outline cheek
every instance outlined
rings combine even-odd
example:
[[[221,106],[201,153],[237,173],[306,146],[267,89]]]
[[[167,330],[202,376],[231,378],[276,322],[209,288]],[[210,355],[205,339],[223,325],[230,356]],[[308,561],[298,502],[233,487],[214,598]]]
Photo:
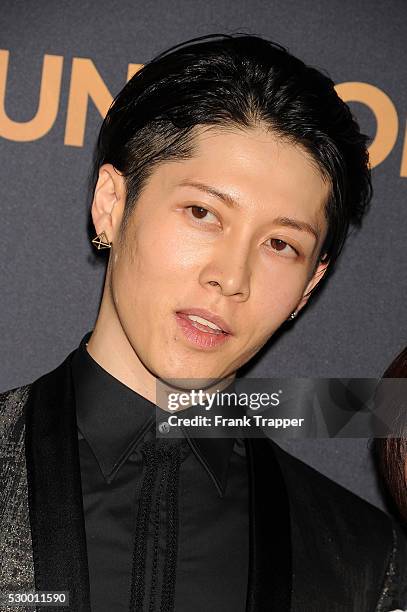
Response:
[[[252,294],[253,300],[256,304],[256,317],[261,328],[273,327],[276,321],[284,321],[287,317],[296,307],[301,299],[308,280],[306,271],[296,266],[282,266],[278,269],[276,265],[274,270],[267,275],[262,275],[262,283],[259,279]]]
[[[245,321],[248,325],[247,330],[250,336],[250,342],[257,346],[262,346],[267,340],[288,318],[298,305],[301,299],[307,283],[307,275],[304,273],[288,271],[284,274],[276,270],[274,274],[262,275],[262,279],[253,279],[250,303],[246,305],[250,308],[245,313]]]
[[[163,231],[156,238],[153,251],[152,245],[146,245],[145,252],[148,261],[155,257],[159,262],[159,266],[163,276],[167,276],[170,274],[173,278],[182,276],[201,265],[208,253],[198,242],[182,230],[182,226],[181,227],[167,228],[167,232]]]
[[[133,240],[131,249],[127,248],[116,254],[113,259],[112,280],[112,290],[114,302],[124,314],[126,309],[139,310],[146,316],[159,308],[163,309],[168,301],[174,298],[185,284],[186,274],[190,278],[191,266],[198,260],[197,255],[180,240],[163,231],[158,235],[144,232],[140,238]],[[171,238],[164,238],[164,234],[169,235]]]
[[[149,270],[154,276],[165,277],[169,274],[173,275],[182,274],[183,271],[191,269],[201,258],[199,245],[197,245],[196,240],[186,232],[181,224],[174,222],[178,219],[171,217],[167,223],[161,223],[158,230],[153,228],[158,226],[153,224],[147,228],[146,226],[140,231],[136,237],[138,246],[135,259],[142,270]]]

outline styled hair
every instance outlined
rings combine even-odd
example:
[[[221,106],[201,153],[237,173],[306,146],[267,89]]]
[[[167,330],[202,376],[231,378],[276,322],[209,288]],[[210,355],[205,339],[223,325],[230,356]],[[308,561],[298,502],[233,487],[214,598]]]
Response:
[[[93,188],[96,184],[100,165],[110,163],[124,176],[127,194],[125,209],[119,234],[122,238],[139,196],[153,170],[162,162],[191,158],[196,150],[194,136],[201,126],[227,128],[253,128],[259,126],[272,131],[279,137],[302,147],[330,185],[330,193],[324,209],[329,231],[320,253],[329,263],[323,281],[329,275],[345,243],[350,224],[359,227],[372,197],[372,190],[367,147],[368,137],[363,135],[348,106],[339,97],[330,78],[292,55],[282,46],[258,36],[237,33],[207,35],[188,40],[164,51],[143,66],[116,96],[103,122],[97,143],[93,173]]]
[[[386,410],[387,420],[392,420],[392,436],[384,438],[375,438],[373,448],[380,472],[384,479],[386,485],[395,502],[399,512],[405,521],[407,521],[407,483],[406,474],[407,452],[407,398],[400,393],[399,386],[394,386],[394,393],[386,393],[386,405],[382,408]],[[403,379],[407,378],[407,347],[405,347],[394,360],[384,373],[383,378],[390,378]]]

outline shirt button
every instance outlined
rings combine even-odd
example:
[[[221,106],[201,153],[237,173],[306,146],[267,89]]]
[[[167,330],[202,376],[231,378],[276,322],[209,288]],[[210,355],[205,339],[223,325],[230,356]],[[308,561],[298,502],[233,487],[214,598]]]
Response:
[[[133,462],[136,462],[138,459],[138,454],[135,452],[134,452],[129,455],[129,460]]]

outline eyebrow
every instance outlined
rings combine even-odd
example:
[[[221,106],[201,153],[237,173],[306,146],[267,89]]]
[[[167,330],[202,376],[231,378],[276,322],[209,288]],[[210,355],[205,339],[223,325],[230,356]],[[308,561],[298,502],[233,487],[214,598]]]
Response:
[[[231,196],[228,194],[220,191],[211,186],[198,182],[184,180],[179,183],[180,186],[187,186],[195,188],[214,196],[221,200],[230,208],[241,208],[240,204]]]
[[[233,197],[226,193],[222,192],[211,186],[199,182],[183,180],[179,184],[179,186],[186,186],[195,188],[208,194],[216,197],[222,201],[230,208],[241,208],[241,206]],[[320,234],[318,227],[314,227],[312,224],[293,218],[282,216],[274,218],[273,223],[286,227],[290,227],[297,230],[306,232],[314,236],[317,242],[319,240]]]
[[[296,229],[300,231],[304,231],[314,236],[317,242],[318,242],[320,235],[318,228],[314,227],[313,225],[306,222],[291,218],[287,217],[278,217],[273,220],[274,224],[275,223],[282,226],[290,227]]]

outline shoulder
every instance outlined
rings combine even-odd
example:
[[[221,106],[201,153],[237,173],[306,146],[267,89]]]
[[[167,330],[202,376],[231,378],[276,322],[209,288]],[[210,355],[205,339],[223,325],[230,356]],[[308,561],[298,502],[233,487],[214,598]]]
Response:
[[[40,403],[48,400],[50,396],[62,394],[66,389],[66,377],[70,375],[70,362],[75,351],[71,351],[62,362],[52,369],[46,372],[31,382],[27,384],[19,386],[0,392],[0,436],[4,435],[5,431],[20,421],[25,419],[26,413],[25,409],[32,397]]]
[[[19,386],[0,392],[0,406],[4,406],[11,402],[20,402],[25,399],[30,387],[31,387],[32,383]]]
[[[13,388],[0,393],[0,515],[6,516],[4,504],[7,504],[15,496],[9,497],[13,490],[17,495],[17,491],[22,490],[25,471],[24,465],[25,437],[26,430],[25,423],[25,408],[31,387],[31,384]]]
[[[15,427],[22,424],[24,417],[24,409],[33,383],[30,383],[0,392],[0,437],[2,438],[6,437],[8,433],[12,432]]]

